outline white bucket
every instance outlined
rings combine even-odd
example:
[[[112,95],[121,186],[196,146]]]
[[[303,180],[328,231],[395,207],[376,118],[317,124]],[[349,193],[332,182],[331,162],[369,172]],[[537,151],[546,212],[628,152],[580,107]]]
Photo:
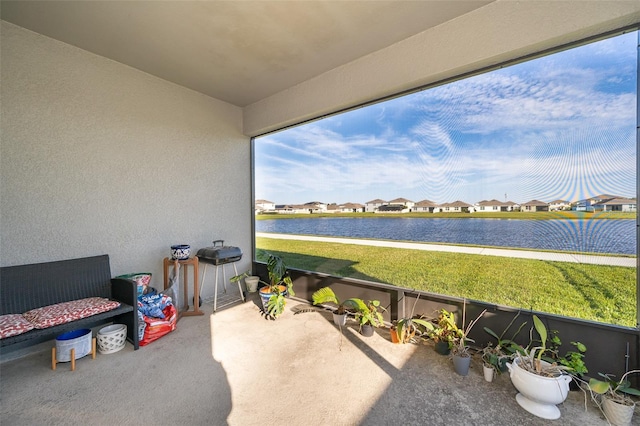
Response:
[[[114,325],[107,326],[100,329],[97,335],[97,341],[99,352],[103,354],[108,354],[116,352],[124,348],[125,346],[127,334],[127,328],[125,324],[112,324]]]
[[[68,332],[61,335],[56,338],[56,362],[67,362],[71,361],[71,349],[75,349],[75,354],[74,359],[78,359],[83,357],[92,352],[92,333],[90,329],[81,329]]]

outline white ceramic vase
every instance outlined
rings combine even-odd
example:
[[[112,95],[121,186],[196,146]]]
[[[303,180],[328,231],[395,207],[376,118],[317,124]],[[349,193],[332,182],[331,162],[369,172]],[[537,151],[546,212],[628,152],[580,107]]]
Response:
[[[516,358],[513,363],[506,363],[510,373],[510,377],[513,384],[519,392],[516,396],[516,400],[520,406],[532,414],[545,419],[554,420],[560,418],[561,413],[556,405],[562,403],[567,397],[571,380],[571,376],[563,374],[557,377],[544,377],[527,371],[519,366],[520,359]],[[549,364],[542,361],[544,366]]]

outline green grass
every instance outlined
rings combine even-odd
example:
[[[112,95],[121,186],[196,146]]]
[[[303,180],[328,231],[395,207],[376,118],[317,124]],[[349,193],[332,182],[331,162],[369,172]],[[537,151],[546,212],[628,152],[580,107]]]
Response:
[[[455,213],[427,213],[417,212],[397,214],[371,213],[329,213],[307,214],[259,214],[255,216],[256,220],[279,219],[298,219],[302,218],[309,219],[330,217],[355,218],[423,218],[427,219],[450,218],[460,219],[479,218],[504,219],[543,220],[587,220],[610,219],[636,219],[636,213],[624,212],[603,212],[591,213],[571,211],[564,212],[499,212]]]
[[[361,279],[458,297],[463,297],[518,308],[534,310],[583,319],[632,327],[636,325],[636,268],[582,264],[415,250],[293,240],[282,240],[259,237],[256,241],[259,260],[266,251],[280,255],[290,267],[345,277]]]

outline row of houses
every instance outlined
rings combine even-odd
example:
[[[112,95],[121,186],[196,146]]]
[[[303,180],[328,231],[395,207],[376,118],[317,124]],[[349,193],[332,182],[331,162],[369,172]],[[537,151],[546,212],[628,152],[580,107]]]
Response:
[[[398,198],[388,201],[380,199],[375,199],[362,204],[358,203],[330,204],[314,201],[302,204],[276,204],[267,200],[256,200],[255,205],[256,213],[304,214],[323,213],[355,213],[360,212],[383,213],[402,213],[415,212],[438,213],[508,212],[515,211],[531,212],[572,210],[589,212],[602,211],[637,212],[637,200],[614,195],[602,194],[601,195],[574,202],[559,199],[549,202],[534,200],[519,204],[511,201],[485,200],[472,204],[461,201],[456,201],[448,203],[437,203],[427,199],[416,202],[403,198]]]

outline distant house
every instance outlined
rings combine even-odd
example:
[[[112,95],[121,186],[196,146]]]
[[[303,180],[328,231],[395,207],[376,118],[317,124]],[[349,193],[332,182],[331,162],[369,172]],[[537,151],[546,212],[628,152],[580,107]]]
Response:
[[[415,212],[426,212],[433,213],[434,211],[437,207],[437,203],[434,202],[426,199],[415,203],[414,208]]]
[[[313,204],[297,204],[299,205],[291,204],[285,204],[281,205],[275,205],[275,212],[282,214],[305,214],[320,213],[323,211],[317,206]]]
[[[549,204],[538,200],[532,200],[528,202],[521,204],[521,211],[528,212],[550,211],[549,210]]]
[[[312,201],[304,204],[305,208],[309,209],[309,213],[313,213],[324,212],[327,210],[327,205],[324,203],[317,201]]]
[[[364,212],[365,206],[361,204],[357,203],[353,203],[349,202],[350,203],[338,204],[333,203],[327,206],[327,211],[334,213],[353,213]]]
[[[513,207],[515,203],[508,201],[502,202],[493,198],[492,200],[484,200],[477,203],[469,210],[480,212],[503,212],[512,211]]]
[[[387,204],[387,202],[383,200],[379,199],[375,199],[365,203],[365,211],[368,212],[374,212],[380,207],[386,204]]]
[[[473,206],[469,204],[459,200],[451,203],[444,203],[439,205],[433,212],[440,212],[449,213],[453,212],[458,213],[468,213]]]
[[[255,201],[255,210],[257,213],[268,212],[273,212],[275,209],[275,203],[272,202],[267,200],[259,199]]]
[[[632,199],[620,198],[614,198],[600,203],[599,206],[602,206],[602,211],[609,211],[632,212],[637,212],[637,200]]]
[[[582,200],[578,200],[575,204],[575,210],[578,211],[589,211],[593,212],[594,211],[594,207],[593,207],[590,199],[584,199]]]
[[[404,206],[408,211],[412,211],[412,209],[415,204],[413,201],[403,198],[397,198],[395,199],[390,201],[386,204],[393,206],[398,206],[396,205]]]
[[[602,203],[606,201],[618,198],[625,198],[618,195],[605,194],[601,194],[590,198],[589,200],[591,203],[591,205],[597,205]]]
[[[570,208],[572,204],[568,201],[559,199],[553,201],[549,203],[549,211],[557,211],[566,210]]]
[[[607,206],[610,208],[605,207],[605,204],[613,200],[626,200],[626,198],[621,196],[608,194],[602,194],[586,199],[580,200],[575,203],[575,211],[587,211],[591,212],[596,211],[604,211],[606,210],[611,211],[611,205]]]

